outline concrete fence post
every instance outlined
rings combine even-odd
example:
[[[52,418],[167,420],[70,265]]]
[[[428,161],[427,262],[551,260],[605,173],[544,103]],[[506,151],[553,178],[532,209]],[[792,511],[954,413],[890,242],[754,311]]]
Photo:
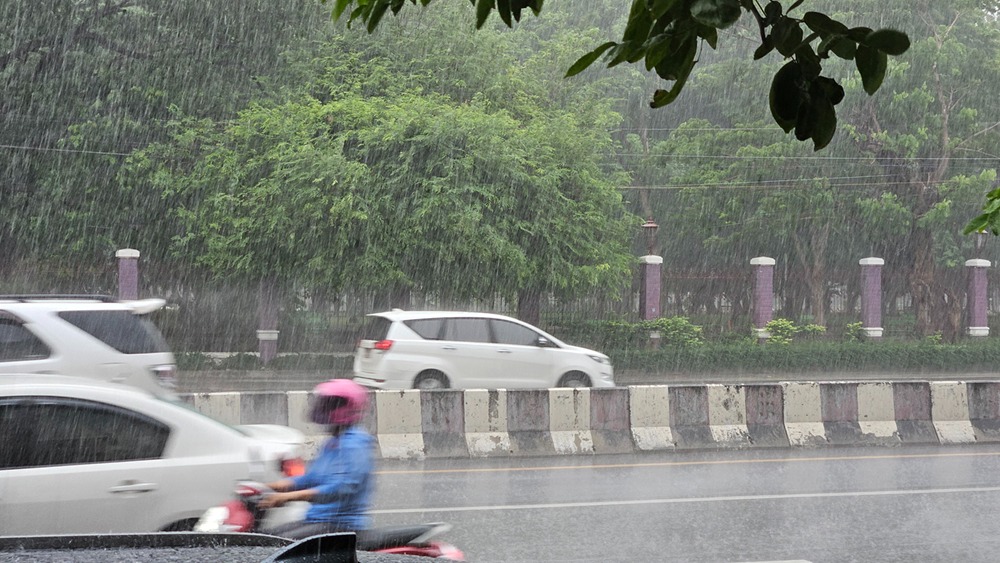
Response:
[[[989,337],[988,314],[988,291],[987,270],[991,265],[991,261],[980,259],[971,259],[964,262],[968,272],[967,308],[967,334],[972,337]]]
[[[122,300],[133,300],[138,299],[138,262],[140,255],[140,251],[133,249],[127,248],[116,251],[116,257],[118,261],[118,298]]]
[[[883,336],[882,317],[882,290],[881,275],[885,260],[875,257],[869,257],[858,260],[861,267],[861,304],[862,328],[867,338],[872,339],[879,339]]]
[[[661,313],[660,305],[661,273],[663,258],[654,254],[640,257],[641,266],[642,282],[640,288],[640,302],[642,320],[651,320],[659,318]]]
[[[776,261],[772,258],[766,257],[757,257],[750,260],[753,271],[752,318],[753,326],[759,340],[767,340],[770,336],[765,327],[773,318],[774,297],[773,292],[773,278]]]

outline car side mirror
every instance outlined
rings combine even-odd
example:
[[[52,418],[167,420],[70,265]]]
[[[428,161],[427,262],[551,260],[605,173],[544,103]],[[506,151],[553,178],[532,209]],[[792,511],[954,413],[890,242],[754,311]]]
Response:
[[[536,341],[536,346],[544,348],[547,347],[552,347],[552,344],[550,340],[543,336],[539,336]]]

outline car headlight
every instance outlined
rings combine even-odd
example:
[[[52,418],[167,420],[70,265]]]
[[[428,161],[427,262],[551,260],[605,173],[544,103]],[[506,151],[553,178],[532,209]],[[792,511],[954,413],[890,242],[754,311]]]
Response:
[[[596,355],[589,355],[590,358],[595,361],[601,364],[608,365],[610,365],[610,361],[608,357]]]

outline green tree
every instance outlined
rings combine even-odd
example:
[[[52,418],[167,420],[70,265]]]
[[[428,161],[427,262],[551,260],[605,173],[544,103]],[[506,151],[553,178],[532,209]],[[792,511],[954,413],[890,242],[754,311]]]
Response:
[[[187,114],[225,118],[263,91],[264,76],[281,67],[277,63],[285,46],[311,35],[328,19],[320,6],[309,0],[277,3],[265,0],[159,2],[150,0],[45,1],[15,0],[0,4],[0,84],[0,199],[6,211],[0,219],[3,254],[0,267],[9,277],[23,263],[48,265],[59,284],[80,284],[98,278],[118,247],[130,246],[141,249],[148,269],[166,260],[169,242],[176,229],[157,192],[140,183],[121,183],[118,174],[128,153],[166,136],[165,126],[173,105]],[[181,273],[183,265],[173,263],[161,273]],[[261,26],[260,21],[280,21],[283,25]]]
[[[423,69],[421,61],[381,55],[398,39],[364,38],[350,49],[350,40],[338,35],[317,51],[301,53],[308,61],[291,74],[314,77],[306,83],[282,88],[282,101],[254,104],[229,123],[177,119],[172,143],[156,145],[134,160],[137,173],[163,190],[179,211],[185,234],[176,240],[175,251],[220,274],[252,279],[270,272],[282,272],[311,287],[371,289],[402,296],[412,287],[449,299],[500,295],[523,302],[527,318],[538,313],[528,305],[541,291],[566,295],[588,290],[620,287],[632,264],[627,244],[637,220],[626,212],[618,188],[625,178],[601,165],[612,143],[608,131],[619,119],[604,100],[573,93],[581,109],[562,109],[544,97],[545,90],[532,82],[539,74],[516,67],[486,77],[458,70],[451,83]],[[467,98],[462,82],[471,80],[482,93]],[[497,94],[519,92],[513,101]]]
[[[897,18],[906,17],[918,37],[906,59],[887,67],[887,95],[861,100],[855,98],[844,108],[846,128],[860,151],[871,158],[874,168],[883,176],[882,189],[870,196],[867,204],[871,210],[888,204],[887,210],[905,210],[906,236],[894,239],[896,245],[886,249],[888,257],[904,266],[917,316],[917,332],[924,336],[941,332],[949,341],[958,335],[961,317],[962,273],[956,271],[961,254],[971,251],[971,243],[958,240],[964,224],[973,213],[973,201],[987,192],[992,181],[1000,111],[990,101],[998,79],[997,62],[1000,57],[1000,34],[992,13],[983,9],[979,2],[952,2],[945,5],[920,1],[912,5],[876,4],[882,17]],[[863,87],[856,81],[846,81],[848,92]]]

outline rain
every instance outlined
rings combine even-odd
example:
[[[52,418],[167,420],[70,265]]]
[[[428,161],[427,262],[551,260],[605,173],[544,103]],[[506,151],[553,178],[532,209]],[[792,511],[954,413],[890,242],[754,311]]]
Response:
[[[894,5],[861,9],[843,18],[850,26],[873,22],[920,37],[906,56],[891,59],[881,95],[866,95],[851,62],[832,58],[825,68],[846,90],[832,144],[820,152],[780,130],[769,115],[766,92],[780,55],[748,65],[756,26],[747,20],[723,31],[717,49],[701,44],[695,73],[675,104],[651,110],[650,96],[665,83],[640,65],[594,66],[570,79],[562,75],[582,53],[622,30],[627,18],[622,2],[598,2],[584,12],[555,5],[508,28],[495,17],[477,32],[471,7],[444,1],[389,17],[373,32],[330,19],[330,6],[304,1],[285,3],[248,0],[234,3],[7,3],[0,62],[5,94],[2,113],[3,283],[8,292],[116,293],[115,252],[126,247],[141,251],[142,293],[168,297],[172,305],[158,318],[174,349],[199,362],[198,352],[257,352],[256,329],[280,330],[279,351],[304,354],[350,351],[361,315],[389,307],[502,311],[601,345],[600,323],[639,320],[637,258],[649,251],[663,257],[660,316],[689,318],[709,340],[736,341],[749,335],[750,259],[760,256],[775,258],[776,316],[842,336],[859,315],[859,259],[883,257],[887,337],[960,339],[966,258],[993,258],[996,244],[978,250],[962,229],[978,212],[995,180],[991,58],[960,55],[992,34],[993,15],[971,8],[917,16]],[[651,234],[639,227],[648,218],[658,226]],[[951,34],[936,27],[955,19]]]
[[[831,54],[822,71],[843,90],[830,143],[821,148],[782,129],[768,100],[773,78],[790,58],[774,50],[755,60],[762,32],[751,16],[719,30],[717,45],[698,41],[694,70],[675,102],[653,109],[658,92],[673,86],[643,62],[609,65],[605,57],[570,78],[565,74],[581,56],[624,33],[631,1],[548,2],[537,16],[527,11],[509,28],[494,12],[477,31],[475,5],[458,0],[404,6],[370,30],[362,22],[330,17],[336,3],[311,0],[52,0],[12,0],[0,4],[0,294],[119,294],[119,250],[139,251],[138,296],[165,298],[169,305],[152,315],[177,358],[183,382],[225,371],[293,370],[304,379],[351,375],[351,356],[367,314],[391,309],[485,311],[515,316],[567,341],[609,354],[619,383],[661,384],[725,374],[986,372],[995,368],[1000,350],[992,341],[1000,277],[988,266],[978,295],[969,278],[1000,257],[992,225],[966,232],[998,186],[1000,48],[996,7],[988,2],[806,2],[848,26],[895,29],[910,36],[909,50],[886,60],[881,88],[871,94],[854,61]],[[773,300],[768,318],[759,317],[759,264],[767,264]],[[879,259],[878,299],[865,292],[872,259]]]

